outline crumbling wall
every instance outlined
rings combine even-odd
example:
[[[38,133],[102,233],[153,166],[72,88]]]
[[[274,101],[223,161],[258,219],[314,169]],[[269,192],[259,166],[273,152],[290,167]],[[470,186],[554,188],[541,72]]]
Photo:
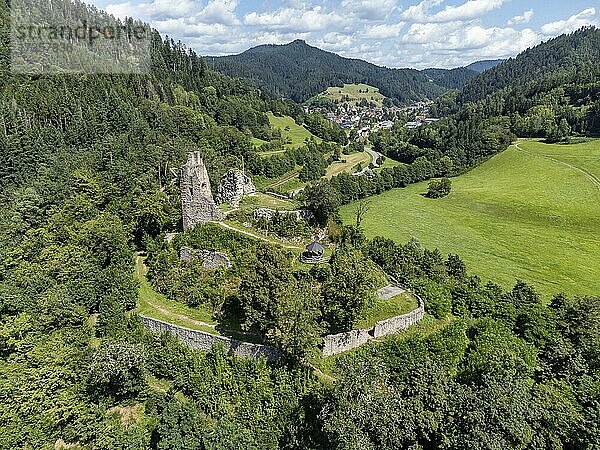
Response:
[[[217,200],[220,205],[225,203],[234,208],[238,207],[241,201],[244,196],[252,194],[256,192],[256,188],[253,184],[250,178],[245,175],[244,172],[238,169],[229,169],[221,179],[218,187]]]
[[[377,323],[373,329],[373,333],[375,338],[381,337],[396,333],[407,329],[414,325],[423,318],[425,313],[424,308],[420,305],[417,309],[407,314],[394,317]]]
[[[324,356],[329,356],[344,352],[359,347],[363,345],[374,337],[369,334],[369,330],[362,329],[364,330],[353,330],[348,332],[325,336],[323,340],[323,349],[322,351]]]
[[[309,210],[304,209],[296,210],[275,210],[267,208],[259,208],[253,211],[253,216],[255,220],[262,218],[269,220],[273,220],[277,214],[286,215],[291,215],[296,217],[296,220],[311,220],[314,218],[314,214]]]
[[[227,254],[220,252],[208,250],[200,249],[199,250],[188,247],[182,247],[180,250],[180,260],[188,262],[196,260],[200,260],[202,266],[209,269],[217,269],[221,267],[231,268],[232,264]]]
[[[210,182],[206,168],[199,152],[193,152],[188,154],[188,160],[181,170],[180,179],[180,184],[183,218],[183,226],[184,230],[188,230],[199,224],[206,223],[212,221],[219,221],[223,219],[223,214],[218,208],[214,200],[212,195]]]
[[[425,313],[424,302],[419,296],[413,293],[418,301],[418,308],[406,314],[393,317],[376,323],[374,327],[367,329],[353,330],[348,332],[325,336],[323,340],[323,356],[329,356],[348,351],[363,345],[372,339],[390,335],[405,330],[418,323],[424,317]]]
[[[274,362],[283,357],[281,351],[273,347],[265,345],[250,343],[227,337],[215,335],[209,333],[178,326],[145,316],[139,316],[145,327],[152,332],[157,333],[170,333],[191,347],[202,350],[210,350],[214,344],[223,344],[229,353],[234,354],[240,357],[246,357],[258,359],[265,358],[270,362]]]

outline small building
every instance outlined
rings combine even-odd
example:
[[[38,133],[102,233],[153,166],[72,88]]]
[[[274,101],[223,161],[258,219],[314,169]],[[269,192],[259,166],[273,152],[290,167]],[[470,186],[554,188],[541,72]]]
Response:
[[[315,264],[323,262],[323,258],[325,249],[319,242],[314,241],[306,247],[305,252],[301,256],[301,261],[305,263],[311,264]]]

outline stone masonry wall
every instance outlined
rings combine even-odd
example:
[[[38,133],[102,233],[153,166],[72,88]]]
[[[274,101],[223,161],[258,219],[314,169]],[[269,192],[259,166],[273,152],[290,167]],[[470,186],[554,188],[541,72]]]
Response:
[[[344,352],[361,346],[365,344],[374,337],[368,333],[370,330],[363,329],[361,330],[353,330],[348,332],[325,336],[323,340],[323,349],[322,351],[324,356],[329,356]]]
[[[255,220],[262,218],[269,220],[273,220],[277,214],[295,216],[297,220],[311,220],[314,218],[314,214],[309,210],[304,209],[294,210],[277,210],[266,208],[258,208],[253,211],[253,216]]]
[[[220,252],[202,249],[193,249],[185,246],[180,249],[180,260],[182,261],[189,262],[195,260],[200,260],[201,264],[204,268],[216,270],[221,267],[231,268],[232,264],[227,254]]]
[[[191,347],[202,350],[210,350],[214,344],[220,343],[224,345],[228,352],[240,357],[246,357],[258,359],[264,357],[270,362],[278,361],[284,355],[276,348],[265,345],[250,343],[227,337],[214,335],[209,333],[190,329],[171,324],[152,318],[139,315],[140,319],[146,328],[152,332],[157,333],[169,332]]]
[[[222,220],[223,216],[222,212],[217,208],[212,195],[210,182],[206,167],[203,163],[200,152],[193,152],[188,154],[188,159],[185,165],[181,168],[180,183],[184,231],[192,228],[198,224]]]
[[[363,345],[370,340],[376,338],[390,335],[405,330],[419,322],[424,316],[425,312],[423,300],[417,295],[413,293],[417,299],[419,304],[418,308],[406,314],[398,316],[382,321],[376,323],[375,326],[369,329],[353,330],[348,332],[325,336],[323,340],[323,356],[330,356],[354,349]]]
[[[238,169],[230,169],[222,177],[218,186],[217,202],[221,204],[227,203],[233,208],[237,208],[239,204],[244,196],[252,194],[256,192],[256,188],[249,177],[244,174],[244,172]]]

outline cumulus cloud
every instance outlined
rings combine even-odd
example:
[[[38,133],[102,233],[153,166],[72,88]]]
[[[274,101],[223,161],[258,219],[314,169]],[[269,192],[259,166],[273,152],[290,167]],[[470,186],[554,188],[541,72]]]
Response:
[[[437,23],[413,24],[402,39],[401,44],[397,46],[397,58],[406,57],[407,54],[426,55],[426,57],[413,59],[411,65],[418,68],[422,68],[434,66],[447,68],[460,66],[477,60],[503,58],[514,56],[525,49],[540,42],[540,35],[529,28],[518,31],[511,28],[492,27],[487,28],[477,24],[467,24],[458,21],[441,24]]]
[[[109,13],[119,18],[132,17],[148,20],[170,18],[176,18],[189,16],[197,12],[197,4],[189,0],[184,0],[173,2],[170,0],[155,0],[148,3],[135,3],[128,1],[124,3],[112,4],[107,5],[104,9]]]
[[[326,34],[319,40],[314,44],[320,48],[338,53],[345,52],[349,48],[355,45],[355,41],[353,37],[346,34],[333,32]]]
[[[205,23],[217,23],[227,25],[234,25],[239,24],[239,21],[235,11],[239,3],[238,0],[212,0],[205,6],[197,16],[197,19]]]
[[[399,23],[387,24],[381,24],[368,27],[365,33],[360,36],[367,39],[389,39],[398,38],[402,30],[405,26],[405,22],[397,22]]]
[[[530,9],[530,10],[526,11],[521,15],[514,16],[513,18],[508,21],[508,25],[512,25],[525,24],[529,23],[534,16],[534,11]]]
[[[153,0],[152,2],[144,3],[134,3],[131,1],[107,5],[105,9],[109,13],[121,18],[132,17],[154,21],[178,18],[191,18],[198,22],[207,23],[217,23],[227,25],[234,25],[239,23],[235,10],[239,4],[239,0],[209,0],[207,4],[203,6],[196,1],[190,0]]]
[[[579,13],[572,16],[565,20],[562,20],[545,24],[541,27],[541,31],[546,35],[557,35],[574,31],[586,25],[598,25],[597,10],[593,7],[584,10]]]
[[[493,59],[513,56],[549,37],[572,31],[584,25],[598,24],[598,8],[590,7],[570,17],[548,23],[539,28],[527,27],[534,15],[533,9],[526,11],[501,24],[492,12],[507,6],[511,0],[451,0],[418,0],[303,0],[267,0],[262,1],[236,0],[113,0],[105,9],[118,17],[135,17],[148,21],[161,32],[185,43],[199,54],[214,55],[238,53],[256,45],[269,43],[282,44],[297,39],[304,39],[310,44],[348,57],[359,58],[390,67],[458,67],[480,59]]]
[[[463,21],[479,17],[489,12],[502,6],[506,0],[469,0],[462,4],[455,6],[449,5],[440,11],[432,14],[431,10],[443,4],[444,0],[424,0],[418,4],[410,7],[403,12],[402,17],[407,20],[423,23],[438,23],[458,21]]]
[[[419,3],[411,6],[406,9],[402,14],[402,18],[406,20],[416,22],[425,22],[429,20],[430,16],[429,11],[433,8],[443,3],[444,0],[424,0]]]
[[[445,9],[435,14],[431,18],[432,21],[441,22],[446,22],[472,19],[483,15],[502,6],[505,0],[470,0],[458,6],[446,6]]]
[[[348,12],[361,19],[378,21],[383,20],[389,17],[391,13],[397,9],[397,0],[342,0],[341,5],[341,9]]]
[[[327,12],[320,6],[316,6],[311,9],[305,9],[283,8],[273,12],[268,12],[262,13],[252,12],[246,15],[243,22],[247,25],[260,27],[267,30],[289,30],[298,32],[317,31],[327,31],[338,28],[347,23],[346,19],[339,15],[334,11]]]

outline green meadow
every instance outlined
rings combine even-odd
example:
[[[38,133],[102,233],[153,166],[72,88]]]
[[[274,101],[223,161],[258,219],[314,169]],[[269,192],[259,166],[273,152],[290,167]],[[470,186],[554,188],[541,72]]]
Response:
[[[329,87],[327,90],[327,96],[319,95],[333,101],[342,101],[346,97],[348,98],[350,103],[358,103],[363,99],[374,103],[381,107],[385,96],[380,93],[378,88],[364,84],[346,84],[342,87]]]
[[[341,155],[340,161],[336,161],[331,164],[327,169],[325,177],[329,179],[343,172],[351,173],[356,166],[360,164],[364,167],[368,167],[372,160],[372,159],[368,152],[363,152],[353,153],[349,155]]]
[[[315,136],[308,130],[304,127],[297,124],[292,117],[287,116],[279,117],[270,112],[267,113],[271,125],[273,128],[281,130],[282,137],[284,142],[287,142],[287,146],[296,147],[302,146],[307,139],[313,138],[320,142],[323,140]]]
[[[600,179],[600,140],[573,145],[547,144],[530,140],[520,142],[466,174],[453,179],[452,192],[447,198],[433,200],[423,196],[427,189],[427,182],[384,193],[370,199],[369,209],[362,224],[369,237],[380,235],[404,244],[413,236],[427,247],[440,249],[444,254],[457,253],[465,260],[471,273],[510,288],[518,278],[532,284],[548,300],[557,292],[586,295],[600,293]],[[342,207],[342,218],[347,222],[353,221],[356,204]]]

